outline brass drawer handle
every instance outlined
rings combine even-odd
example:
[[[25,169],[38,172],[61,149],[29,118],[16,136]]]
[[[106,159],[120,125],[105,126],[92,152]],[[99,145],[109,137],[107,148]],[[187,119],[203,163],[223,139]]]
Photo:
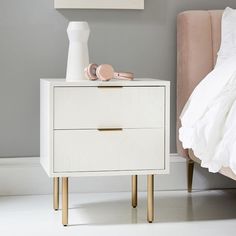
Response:
[[[123,131],[123,129],[121,128],[98,128],[97,130],[101,132],[115,131]]]
[[[97,88],[102,89],[112,89],[123,88],[123,86],[97,86]]]

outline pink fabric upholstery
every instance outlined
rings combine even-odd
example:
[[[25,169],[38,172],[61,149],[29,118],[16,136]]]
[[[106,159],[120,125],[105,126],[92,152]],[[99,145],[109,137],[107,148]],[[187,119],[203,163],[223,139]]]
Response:
[[[178,15],[177,24],[177,151],[181,156],[188,157],[188,152],[182,148],[181,143],[178,138],[178,132],[180,125],[179,116],[184,106],[196,85],[212,70],[216,61],[218,51],[220,46],[221,34],[221,20],[223,11],[216,10],[214,11],[187,11]]]

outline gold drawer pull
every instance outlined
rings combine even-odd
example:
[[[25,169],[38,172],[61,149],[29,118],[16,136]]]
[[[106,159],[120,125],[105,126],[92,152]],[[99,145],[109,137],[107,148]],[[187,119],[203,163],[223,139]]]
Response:
[[[120,128],[98,128],[97,130],[101,132],[114,131],[121,131],[124,129]]]
[[[112,89],[123,88],[123,86],[99,86],[96,88],[103,89]]]

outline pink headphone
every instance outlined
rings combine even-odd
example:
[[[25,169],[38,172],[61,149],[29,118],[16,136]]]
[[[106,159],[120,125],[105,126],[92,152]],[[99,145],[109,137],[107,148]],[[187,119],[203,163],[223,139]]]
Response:
[[[122,73],[115,72],[112,66],[108,64],[103,64],[99,66],[96,64],[89,64],[88,67],[85,68],[85,73],[86,77],[90,80],[95,80],[99,79],[103,81],[108,81],[114,78],[116,79],[127,80],[133,80],[134,78],[134,77],[133,73],[127,72],[120,72]]]

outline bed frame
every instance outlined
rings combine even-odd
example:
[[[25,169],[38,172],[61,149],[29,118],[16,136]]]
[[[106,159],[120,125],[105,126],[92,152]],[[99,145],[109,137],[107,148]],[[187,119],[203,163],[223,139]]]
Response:
[[[177,152],[188,160],[188,191],[192,192],[192,185],[194,165],[195,162],[200,163],[200,160],[193,154],[192,150],[183,149],[182,145],[178,138],[178,132],[180,125],[180,121],[179,117],[182,110],[193,90],[197,85],[214,67],[217,57],[217,53],[219,49],[221,40],[221,21],[223,10],[212,10],[210,11],[186,11],[179,14],[177,20],[177,126]],[[230,168],[223,168],[219,171],[223,175],[236,180],[236,176]]]

